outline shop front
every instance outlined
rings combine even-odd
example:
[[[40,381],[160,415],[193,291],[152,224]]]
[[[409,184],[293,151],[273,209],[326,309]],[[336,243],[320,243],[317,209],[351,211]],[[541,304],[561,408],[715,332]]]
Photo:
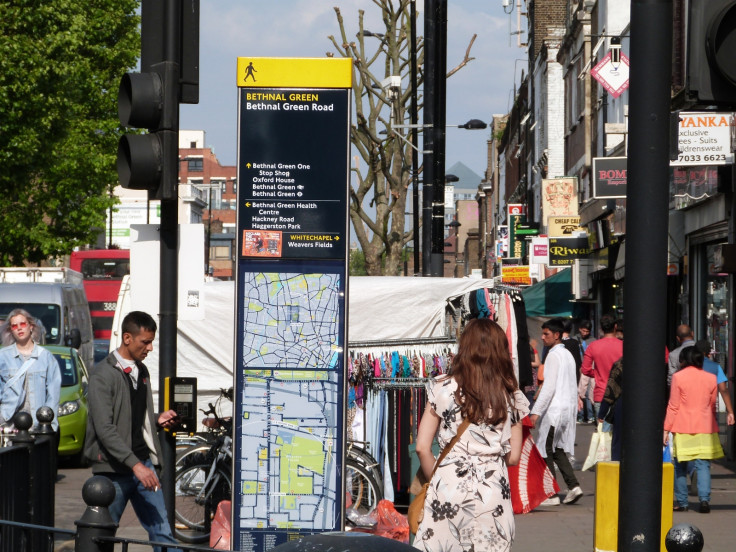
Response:
[[[726,194],[717,194],[707,200],[684,211],[684,222],[687,245],[687,277],[683,279],[682,296],[688,300],[683,311],[682,321],[693,328],[696,339],[709,339],[713,353],[713,359],[722,366],[728,378],[732,402],[734,395],[734,368],[730,348],[733,337],[731,326],[733,305],[733,275],[726,272],[722,257],[723,246],[728,244],[729,228],[728,212],[729,204]],[[726,428],[723,402],[719,399],[719,419],[726,443],[724,449],[730,460],[736,455],[733,436],[733,428]]]

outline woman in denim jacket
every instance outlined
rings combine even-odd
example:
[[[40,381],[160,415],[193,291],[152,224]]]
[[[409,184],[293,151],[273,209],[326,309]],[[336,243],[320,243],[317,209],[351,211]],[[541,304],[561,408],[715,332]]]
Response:
[[[58,411],[61,382],[61,375],[58,363],[51,353],[37,344],[43,334],[35,318],[23,309],[13,309],[0,327],[0,338],[5,347],[0,350],[0,424],[10,423],[17,412],[25,411],[32,415],[35,427],[38,423],[36,416],[37,410],[44,406],[50,407],[55,415],[52,424],[55,431],[59,428],[56,416]]]

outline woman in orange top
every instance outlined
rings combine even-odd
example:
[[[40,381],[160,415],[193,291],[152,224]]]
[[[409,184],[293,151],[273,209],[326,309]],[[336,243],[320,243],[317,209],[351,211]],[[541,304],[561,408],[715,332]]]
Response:
[[[673,375],[670,396],[665,419],[663,440],[666,445],[669,431],[674,434],[673,453],[675,460],[675,476],[674,491],[676,503],[674,507],[675,512],[688,510],[687,463],[693,460],[697,474],[697,482],[701,513],[710,513],[710,460],[724,456],[719,439],[717,422],[713,414],[717,393],[716,376],[702,370],[704,355],[693,346],[682,349],[680,356],[680,370]]]

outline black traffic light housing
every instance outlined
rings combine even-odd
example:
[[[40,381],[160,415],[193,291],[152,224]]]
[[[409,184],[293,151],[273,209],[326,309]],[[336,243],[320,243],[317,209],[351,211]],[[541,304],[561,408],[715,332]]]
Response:
[[[736,109],[736,0],[689,0],[686,25],[687,30],[686,51],[686,74],[684,106],[691,109],[712,106],[728,109]]]
[[[118,97],[118,111],[120,122],[125,126],[147,129],[150,133],[122,135],[118,145],[117,166],[120,184],[125,188],[147,190],[151,198],[167,200],[177,199],[179,161],[178,156],[179,103],[198,103],[198,68],[199,0],[143,0],[141,16],[142,53],[140,73],[126,73],[121,80]]]

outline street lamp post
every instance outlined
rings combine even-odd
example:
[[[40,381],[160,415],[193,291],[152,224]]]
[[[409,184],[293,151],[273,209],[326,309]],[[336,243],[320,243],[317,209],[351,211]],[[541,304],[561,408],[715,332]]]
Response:
[[[416,0],[411,0],[410,9],[410,53],[411,63],[410,68],[411,90],[411,100],[410,121],[413,126],[411,130],[411,142],[414,147],[412,154],[412,184],[413,188],[412,203],[412,222],[414,246],[414,276],[421,273],[418,242],[419,228],[418,152],[418,130],[417,126],[418,122],[417,72],[416,25],[417,20],[416,7]]]
[[[425,131],[423,135],[423,175],[422,198],[422,238],[421,242],[422,262],[422,276],[431,276],[431,252],[432,248],[431,229],[434,176],[434,162],[435,134],[433,130],[435,123],[435,106],[437,102],[435,84],[439,70],[435,66],[437,61],[436,48],[436,25],[438,13],[438,0],[427,0],[425,4],[424,23],[424,94],[423,117]]]

